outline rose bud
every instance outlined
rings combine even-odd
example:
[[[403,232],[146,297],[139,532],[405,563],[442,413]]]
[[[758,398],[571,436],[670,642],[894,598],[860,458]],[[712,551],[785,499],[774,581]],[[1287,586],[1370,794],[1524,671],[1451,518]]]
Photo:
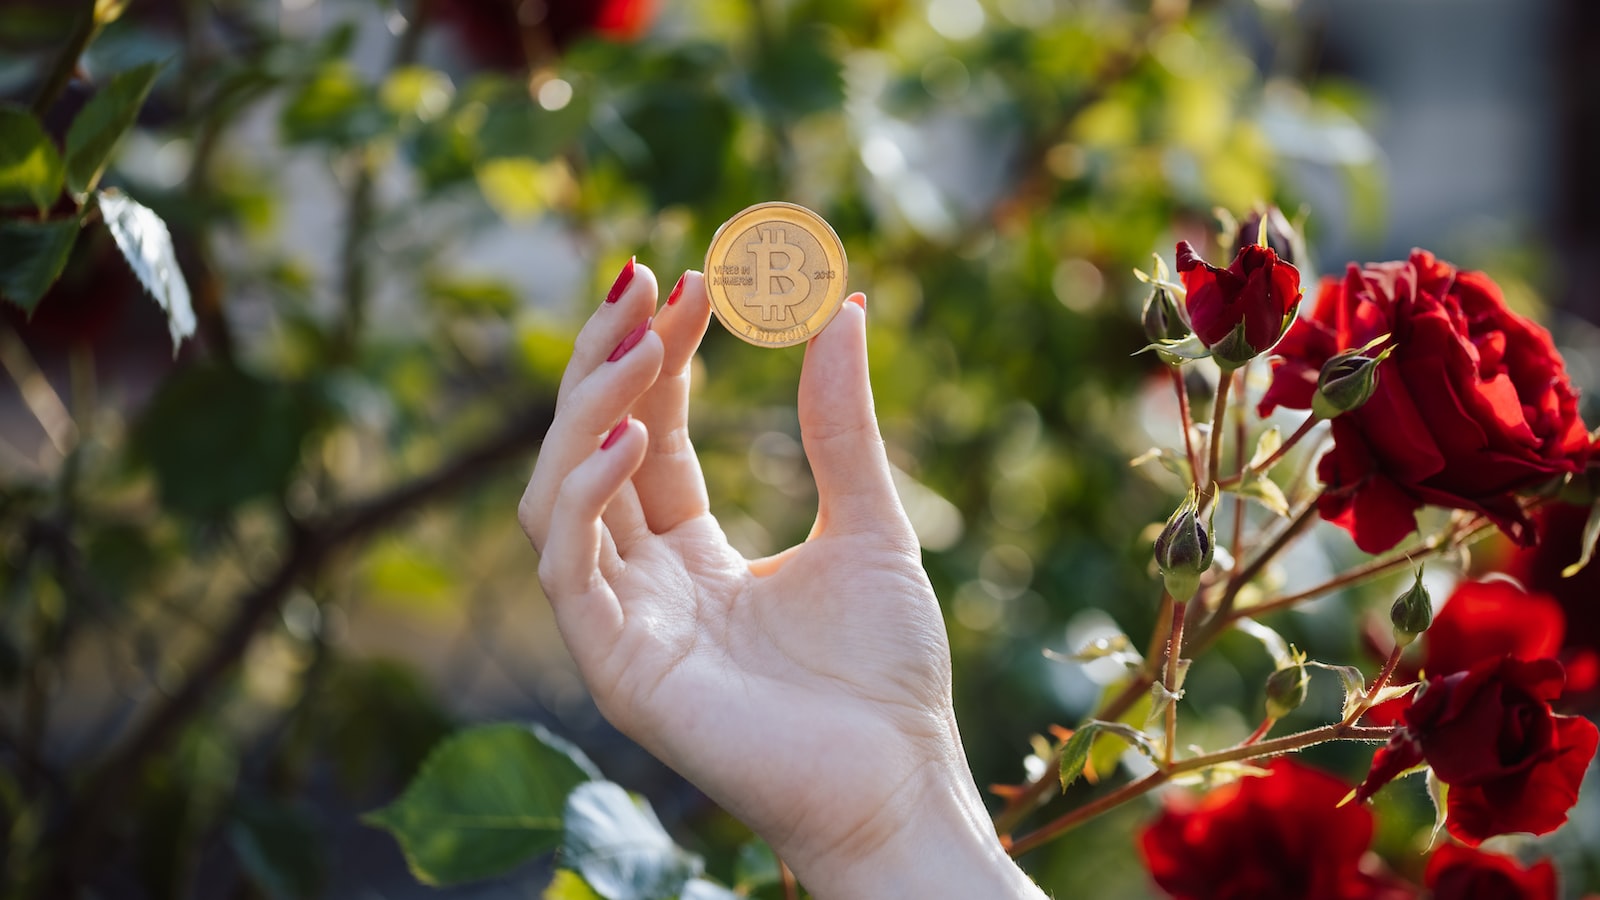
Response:
[[[1431,625],[1433,617],[1431,596],[1422,582],[1423,570],[1419,567],[1412,587],[1393,602],[1390,613],[1395,641],[1398,647],[1408,646]]]
[[[1375,356],[1367,356],[1358,351],[1348,351],[1332,357],[1322,366],[1311,404],[1311,412],[1319,418],[1330,419],[1354,410],[1366,403],[1377,389],[1378,367],[1394,350],[1392,345]]]
[[[1247,217],[1240,222],[1234,237],[1233,246],[1236,250],[1250,244],[1263,243],[1275,252],[1279,260],[1290,265],[1295,263],[1302,241],[1300,235],[1280,209],[1274,205],[1258,207]]]
[[[1191,330],[1181,306],[1169,288],[1161,284],[1155,284],[1143,308],[1142,322],[1146,336],[1151,343],[1166,341],[1181,340],[1190,334]]]
[[[1214,550],[1206,525],[1200,521],[1198,514],[1198,493],[1192,488],[1183,503],[1174,513],[1154,543],[1155,558],[1168,592],[1176,601],[1185,602],[1193,597],[1198,588],[1200,578],[1213,562]]]
[[[1275,720],[1282,719],[1302,705],[1306,699],[1308,690],[1308,677],[1304,665],[1297,664],[1275,670],[1266,681],[1265,702],[1267,716]]]
[[[1295,267],[1279,260],[1274,250],[1252,243],[1240,248],[1232,264],[1226,270],[1206,263],[1186,240],[1177,245],[1177,267],[1186,289],[1186,306],[1191,326],[1221,367],[1230,371],[1275,345],[1288,328],[1301,296],[1299,273]]]

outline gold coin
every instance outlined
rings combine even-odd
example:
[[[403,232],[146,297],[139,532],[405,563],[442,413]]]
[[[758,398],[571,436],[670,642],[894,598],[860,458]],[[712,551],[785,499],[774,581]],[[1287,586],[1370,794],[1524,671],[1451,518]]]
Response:
[[[782,347],[802,343],[820,331],[840,309],[846,294],[846,259],[843,244],[827,222],[809,209],[790,203],[770,202],[748,207],[723,224],[713,238],[706,258],[705,279],[713,311],[727,329],[750,344],[767,347]]]

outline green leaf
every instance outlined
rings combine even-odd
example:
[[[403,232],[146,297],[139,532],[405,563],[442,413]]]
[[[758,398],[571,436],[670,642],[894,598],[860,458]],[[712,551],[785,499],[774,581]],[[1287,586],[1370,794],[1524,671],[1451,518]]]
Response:
[[[1283,443],[1280,430],[1275,426],[1271,426],[1260,435],[1256,448],[1246,468],[1250,470],[1256,470],[1281,448]]]
[[[1253,499],[1280,517],[1285,517],[1290,513],[1287,499],[1282,490],[1275,482],[1264,476],[1253,477],[1235,489],[1243,496]]]
[[[1435,814],[1435,820],[1429,836],[1428,850],[1432,847],[1447,824],[1447,797],[1449,785],[1440,780],[1430,767],[1426,774],[1426,782],[1427,792],[1434,808]]]
[[[1243,618],[1236,621],[1235,628],[1254,638],[1261,643],[1273,660],[1275,669],[1282,669],[1304,664],[1304,656],[1299,653],[1275,630],[1250,618]]]
[[[135,122],[139,111],[164,64],[153,62],[130,69],[115,76],[88,101],[72,122],[65,140],[65,163],[67,184],[74,193],[85,194],[93,190],[98,183],[120,139]]]
[[[312,428],[313,415],[309,400],[292,386],[260,378],[235,368],[209,364],[184,368],[167,378],[134,426],[130,444],[133,455],[153,467],[163,503],[171,511],[200,518],[219,516],[250,499],[280,494],[299,461],[302,441]]]
[[[20,307],[25,312],[30,314],[63,270],[79,230],[80,222],[75,218],[42,222],[14,221],[0,221],[0,295]]]
[[[676,846],[646,802],[636,800],[615,783],[594,780],[577,786],[568,797],[563,817],[567,828],[561,846],[562,861],[578,871],[595,891],[607,900],[670,900],[682,892],[689,881],[701,873],[701,860]]]
[[[1105,775],[1114,771],[1120,757],[1125,749],[1123,740],[1108,734],[1100,734],[1097,738],[1090,756],[1089,765],[1093,766],[1095,772]],[[1152,698],[1149,692],[1141,692],[1139,697],[1118,720],[1122,723],[1144,722],[1148,720],[1152,704]],[[1120,680],[1107,685],[1101,700],[1102,704],[1113,695],[1119,693],[1127,687],[1127,680]]]
[[[737,888],[747,892],[753,889],[780,882],[781,874],[776,855],[765,841],[758,838],[749,841],[739,847],[734,867],[734,876]]]
[[[1090,724],[1097,726],[1104,734],[1116,737],[1139,751],[1153,762],[1159,762],[1157,750],[1151,737],[1138,728],[1124,722],[1112,722],[1100,720],[1091,720]]]
[[[629,177],[647,187],[658,209],[682,203],[704,202],[723,183],[728,174],[727,156],[737,126],[734,112],[726,95],[709,87],[681,81],[665,81],[644,85],[624,112],[621,127],[612,126],[600,129],[600,136],[617,155]]]
[[[740,895],[721,886],[702,878],[694,878],[687,882],[678,900],[740,900]]]
[[[596,893],[578,873],[569,869],[559,869],[555,874],[551,882],[541,895],[541,900],[605,900]]]
[[[1189,485],[1193,483],[1193,477],[1186,455],[1169,448],[1154,447],[1129,462],[1130,467],[1139,467],[1151,461],[1157,461],[1165,469],[1179,478],[1182,484]]]
[[[776,43],[763,49],[751,72],[752,94],[761,105],[780,116],[793,118],[837,108],[842,105],[845,96],[842,66],[829,45],[828,32],[821,27],[797,27]]]
[[[563,808],[574,788],[599,776],[593,765],[575,748],[540,728],[506,723],[471,728],[450,738],[436,748],[398,800],[363,817],[367,823],[388,830],[397,838],[413,874],[427,885],[445,885],[498,875],[561,844],[563,832]]]
[[[1143,657],[1133,646],[1131,640],[1124,634],[1119,634],[1095,639],[1070,656],[1060,654],[1047,649],[1044,654],[1049,658],[1064,662],[1087,663],[1109,658],[1129,668],[1137,668],[1143,661]]]
[[[243,870],[263,895],[274,900],[294,900],[318,895],[327,873],[326,839],[312,816],[304,809],[279,803],[255,801],[241,804],[228,827],[228,840]]]
[[[24,108],[7,103],[0,103],[0,206],[28,202],[42,214],[52,205],[62,188],[64,176],[64,166],[55,146],[34,117]]]
[[[168,325],[175,355],[182,340],[194,334],[196,319],[187,285],[177,261],[172,239],[164,221],[152,211],[118,191],[108,190],[98,194],[98,204],[105,222],[123,256],[141,283],[167,315]]]
[[[1097,723],[1091,722],[1073,732],[1061,748],[1059,774],[1062,790],[1069,788],[1080,776],[1089,760],[1090,752],[1096,735],[1101,729]]]
[[[1202,359],[1212,356],[1211,352],[1196,334],[1192,334],[1179,340],[1164,340],[1149,344],[1132,354],[1136,355],[1149,351],[1156,351],[1169,364],[1180,365],[1186,362]]]
[[[1355,666],[1338,666],[1309,660],[1306,665],[1312,666],[1334,672],[1340,678],[1344,692],[1344,700],[1342,706],[1343,716],[1348,717],[1359,705],[1366,695],[1366,685],[1365,676]]]
[[[1600,542],[1600,501],[1596,501],[1591,510],[1582,532],[1581,543],[1581,554],[1579,559],[1562,570],[1562,577],[1569,578],[1575,575],[1589,564],[1595,551],[1597,542]]]
[[[285,106],[280,117],[280,127],[287,143],[329,142],[337,146],[348,146],[380,135],[393,119],[380,105],[373,89],[365,83],[356,68],[346,60],[338,59],[324,66],[297,91]]]

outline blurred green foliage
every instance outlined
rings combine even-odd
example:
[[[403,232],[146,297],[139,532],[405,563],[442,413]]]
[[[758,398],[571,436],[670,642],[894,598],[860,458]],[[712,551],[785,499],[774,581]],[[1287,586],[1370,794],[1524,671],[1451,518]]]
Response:
[[[0,9],[0,292],[32,317],[8,310],[1,355],[10,378],[0,470],[0,796],[6,896],[307,896],[356,893],[399,854],[361,862],[349,848],[355,816],[393,798],[459,718],[542,717],[578,741],[605,745],[536,597],[535,564],[510,515],[548,418],[572,338],[620,263],[635,252],[665,280],[700,264],[717,224],[753,201],[788,199],[821,211],[848,245],[852,286],[868,292],[876,406],[951,627],[963,735],[981,784],[1019,781],[1032,734],[1085,715],[1103,688],[1041,656],[1096,621],[1148,635],[1157,601],[1146,526],[1166,519],[1179,483],[1127,460],[1175,433],[1147,399],[1166,379],[1143,345],[1135,268],[1179,237],[1205,239],[1216,208],[1295,202],[1289,172],[1257,121],[1269,99],[1313,128],[1349,105],[1349,90],[1266,74],[1235,35],[1293,23],[1250,2],[981,0],[666,0],[643,37],[624,39],[505,17],[512,4],[481,0],[147,0],[86,31],[92,3],[31,0]],[[758,351],[713,328],[698,362],[693,428],[717,513],[741,550],[758,555],[806,537],[814,498],[792,410],[799,351]],[[113,186],[163,221],[193,302],[195,333],[172,357],[167,314],[146,297],[100,229],[92,189]],[[1143,813],[1135,807],[1026,861],[1058,896],[1139,896],[1146,890],[1127,837]],[[1228,638],[1188,685],[1197,733],[1246,734],[1271,663],[1249,640]],[[668,819],[719,881],[780,897],[769,860],[742,829],[700,806]],[[77,38],[90,37],[79,79],[30,112]],[[1349,657],[1356,640],[1349,625],[1294,637],[1311,652]],[[1372,173],[1351,168],[1352,207],[1370,204]],[[464,682],[513,688],[445,699]],[[1338,705],[1314,686],[1308,717]],[[566,874],[551,895],[582,895]]]

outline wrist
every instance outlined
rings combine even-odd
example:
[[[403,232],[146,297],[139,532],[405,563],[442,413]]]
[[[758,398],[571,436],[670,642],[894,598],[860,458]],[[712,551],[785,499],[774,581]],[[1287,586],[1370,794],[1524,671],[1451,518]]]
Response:
[[[892,804],[886,806],[876,826],[813,858],[790,861],[800,880],[817,900],[874,900],[888,897],[949,898],[955,900],[983,897],[999,900],[1045,900],[1045,895],[1005,852],[963,759],[958,767],[925,767],[921,777],[909,780]]]

